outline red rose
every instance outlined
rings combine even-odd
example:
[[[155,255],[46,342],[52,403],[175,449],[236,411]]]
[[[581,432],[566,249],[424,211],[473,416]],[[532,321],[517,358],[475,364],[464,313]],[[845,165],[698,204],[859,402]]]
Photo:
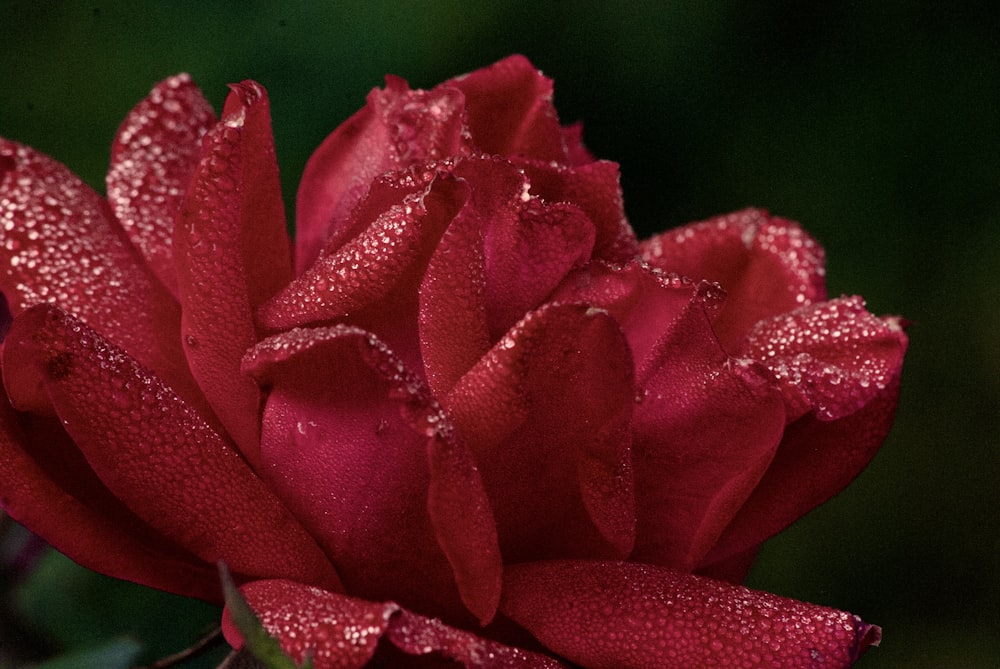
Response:
[[[6,511],[80,563],[110,575],[219,602],[216,561],[225,560],[264,623],[297,661],[312,651],[317,667],[361,666],[377,652],[395,660],[433,652],[472,667],[533,666],[845,666],[879,638],[879,630],[846,613],[738,587],[760,543],[844,487],[870,460],[891,425],[906,339],[897,318],[875,318],[855,296],[826,300],[822,248],[795,223],[750,209],[637,241],[623,214],[617,164],[594,159],[581,143],[579,127],[559,127],[549,81],[518,56],[425,91],[414,91],[395,77],[322,144],[307,166],[299,191],[294,268],[285,229],[266,93],[253,81],[233,86],[219,122],[186,75],[163,81],[129,115],[115,140],[105,200],[58,163],[22,145],[0,139],[0,285],[14,319],[2,348],[6,401],[0,403],[0,500]],[[226,616],[226,638],[243,643]]]

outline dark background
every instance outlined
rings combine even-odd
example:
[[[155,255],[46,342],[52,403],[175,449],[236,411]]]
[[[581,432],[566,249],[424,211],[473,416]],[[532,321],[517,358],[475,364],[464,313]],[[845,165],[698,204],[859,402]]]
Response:
[[[752,204],[800,221],[827,247],[830,293],[862,293],[875,313],[901,313],[913,321],[897,426],[872,466],[843,494],[767,545],[750,584],[781,594],[850,610],[884,627],[884,643],[861,661],[861,667],[999,667],[1000,663],[1000,457],[998,453],[1000,258],[1000,23],[987,4],[879,2],[678,2],[654,9],[637,2],[473,2],[243,3],[229,11],[208,2],[99,2],[58,4],[0,0],[0,135],[25,142],[61,160],[102,192],[111,139],[121,119],[157,80],[188,70],[219,110],[230,82],[253,77],[269,90],[282,177],[289,203],[308,153],[392,72],[423,88],[521,51],[556,81],[556,101],[563,122],[584,121],[586,142],[598,156],[621,162],[627,213],[641,235]],[[4,605],[26,617],[51,648],[86,646],[122,631],[137,635],[150,655],[186,642],[162,630],[183,617],[196,629],[215,613],[102,580],[49,556],[41,573]]]

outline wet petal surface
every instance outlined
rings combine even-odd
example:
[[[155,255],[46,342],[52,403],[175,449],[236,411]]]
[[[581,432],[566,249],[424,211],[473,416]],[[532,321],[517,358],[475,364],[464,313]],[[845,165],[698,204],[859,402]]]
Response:
[[[173,229],[189,182],[198,162],[201,150],[201,137],[215,124],[215,115],[210,105],[187,74],[180,74],[157,84],[146,98],[132,109],[119,129],[112,147],[111,164],[106,178],[108,201],[117,220],[158,278],[176,297],[177,287],[172,250]]]
[[[222,558],[239,574],[255,576],[288,576],[339,588],[336,574],[313,540],[224,439],[154,374],[78,320],[53,307],[37,306],[18,317],[4,342],[4,369],[14,366],[31,367],[40,378],[61,421],[103,484],[137,516],[211,565]],[[11,395],[12,404],[17,408],[17,396]]]
[[[246,585],[241,590],[267,631],[278,638],[284,650],[298,663],[311,655],[315,669],[344,669],[364,666],[374,658],[390,662],[387,666],[410,666],[406,658],[413,656],[452,660],[469,669],[554,669],[565,666],[552,658],[505,645],[447,625],[438,620],[411,613],[393,602],[379,603],[351,598],[290,581],[258,581]],[[228,641],[237,648],[242,646],[242,638],[234,626],[227,610],[223,619],[223,631]],[[390,650],[384,642],[389,642],[398,652],[376,656],[376,652]],[[414,666],[428,666],[415,661]]]
[[[500,586],[500,560],[492,514],[474,462],[421,381],[374,336],[357,328],[333,327],[294,330],[266,339],[247,358],[245,367],[269,389],[262,443],[263,473],[330,554],[350,591],[371,599],[390,599],[422,605],[421,610],[463,618],[465,607],[483,621],[493,617]],[[414,579],[414,565],[420,565],[421,577]]]
[[[878,644],[882,632],[851,614],[670,570],[633,563],[556,561],[516,565],[506,569],[502,611],[534,634],[547,647],[574,662],[593,669],[740,667],[765,667],[842,668],[851,665],[868,646]]]

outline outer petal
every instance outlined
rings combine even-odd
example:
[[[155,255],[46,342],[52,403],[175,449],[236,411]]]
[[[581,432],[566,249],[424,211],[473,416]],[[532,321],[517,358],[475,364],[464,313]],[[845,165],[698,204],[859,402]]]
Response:
[[[177,287],[172,251],[172,240],[175,222],[200,155],[201,138],[216,122],[210,105],[187,74],[180,74],[157,84],[148,96],[131,111],[119,129],[112,147],[111,165],[106,179],[109,204],[117,220],[158,278],[176,297]]]
[[[91,327],[132,353],[140,362],[154,370],[189,401],[197,401],[199,393],[186,366],[179,339],[180,314],[176,302],[149,271],[117,227],[105,201],[59,163],[27,147],[0,138],[0,289],[6,296],[11,313],[16,316],[34,304],[53,303],[85,320]]]
[[[762,542],[844,489],[869,463],[886,437],[893,421],[899,394],[899,376],[862,409],[839,420],[825,421],[808,414],[789,425],[768,471],[705,560],[706,564],[726,559]]]
[[[34,367],[62,422],[101,481],[140,518],[211,565],[222,558],[238,573],[258,577],[285,576],[340,587],[335,572],[313,540],[224,440],[158,378],[84,324],[53,307],[37,306],[21,315],[13,325],[4,344],[4,367]],[[18,396],[9,388],[15,408]]]
[[[128,511],[98,480],[61,427],[53,419],[15,413],[8,404],[6,394],[0,388],[0,506],[13,517],[74,560],[87,567],[115,577],[189,596],[218,601],[220,595],[215,569],[165,539]]]
[[[288,282],[291,276],[290,257],[271,131],[266,92],[257,83],[247,81],[233,88],[226,105],[223,121],[209,132],[173,240],[183,314],[183,339],[187,358],[197,380],[223,425],[252,464],[256,464],[259,444],[259,393],[255,384],[238,372],[243,355],[257,340],[253,317],[256,307]]]
[[[852,664],[869,646],[879,644],[880,630],[847,613],[670,570],[633,563],[557,561],[516,565],[506,569],[501,611],[529,630],[547,647],[574,662],[592,669],[740,667],[766,667],[841,668]]]
[[[770,216],[764,210],[748,209],[662,233],[640,244],[641,257],[654,267],[700,279],[718,282],[727,292],[729,299],[713,325],[726,351],[735,352],[747,330],[759,321],[826,298],[823,248],[794,222]]]
[[[316,669],[349,669],[362,667],[375,656],[380,640],[387,640],[403,653],[412,656],[435,655],[455,661],[470,669],[555,668],[565,666],[554,659],[498,643],[446,625],[439,620],[410,613],[392,602],[378,603],[360,600],[287,581],[258,581],[243,586],[242,591],[267,631],[278,638],[284,650],[298,663],[310,656]],[[223,631],[229,643],[238,648],[244,643],[227,610],[223,618]],[[391,666],[405,665],[405,655],[397,654]]]
[[[582,305],[550,305],[528,315],[457,383],[445,401],[458,429],[474,451],[495,511],[505,561],[598,554],[624,556],[631,550],[634,534],[631,456],[628,427],[633,402],[632,363],[624,338],[613,320],[605,312]]]
[[[750,362],[729,358],[716,341],[709,322],[709,310],[720,295],[705,283],[654,350],[639,385],[641,396],[634,418],[637,526],[636,559],[690,571],[704,557],[763,476],[777,449],[785,424],[784,406],[764,370]]]
[[[547,161],[567,162],[568,157],[556,111],[552,101],[553,84],[522,55],[513,55],[489,66],[447,81],[434,90],[440,90],[455,87],[463,92],[466,102],[466,116],[473,144],[484,153],[507,156],[521,155]]]
[[[321,248],[331,242],[338,246],[346,242],[345,225],[352,210],[364,197],[374,179],[385,172],[404,169],[410,165],[469,153],[463,122],[464,98],[456,89],[440,87],[432,91],[410,91],[405,81],[396,77],[387,77],[385,90],[374,89],[369,95],[367,105],[344,123],[322,143],[306,165],[297,195],[296,272],[301,273],[314,262]]]
[[[264,417],[262,452],[265,475],[331,555],[350,592],[375,599],[397,598],[428,610],[462,618],[457,594],[473,614],[485,621],[493,616],[499,594],[501,565],[492,515],[475,464],[422,383],[377,339],[358,328],[334,327],[290,331],[265,340],[247,358],[245,367],[271,389]]]
[[[865,310],[864,301],[859,297],[849,297],[801,308],[789,313],[760,322],[750,331],[743,345],[742,355],[758,360],[770,369],[782,388],[791,418],[796,418],[808,411],[813,411],[820,420],[834,420],[850,414],[866,405],[897,377],[901,368],[907,340],[898,318],[879,319]]]

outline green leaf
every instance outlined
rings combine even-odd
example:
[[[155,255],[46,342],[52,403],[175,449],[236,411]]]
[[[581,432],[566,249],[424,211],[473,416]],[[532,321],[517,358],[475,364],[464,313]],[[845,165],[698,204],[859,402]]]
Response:
[[[133,639],[125,638],[110,640],[97,647],[71,652],[36,665],[33,669],[125,669],[132,665],[142,650],[142,645]]]
[[[233,621],[243,637],[245,648],[268,669],[312,669],[312,664],[309,659],[300,667],[281,649],[279,641],[268,633],[235,584],[225,564],[220,561],[219,569],[226,603]]]
[[[18,585],[12,594],[12,614],[52,647],[68,652],[103,647],[109,639],[132,638],[140,641],[143,649],[135,664],[147,664],[189,646],[219,622],[220,608],[200,601],[166,593],[101,575],[79,566],[58,552],[50,551],[40,562],[27,579]],[[209,651],[206,657],[185,665],[186,669],[214,667],[222,660],[224,648]],[[38,649],[42,655],[52,655],[52,650]]]

